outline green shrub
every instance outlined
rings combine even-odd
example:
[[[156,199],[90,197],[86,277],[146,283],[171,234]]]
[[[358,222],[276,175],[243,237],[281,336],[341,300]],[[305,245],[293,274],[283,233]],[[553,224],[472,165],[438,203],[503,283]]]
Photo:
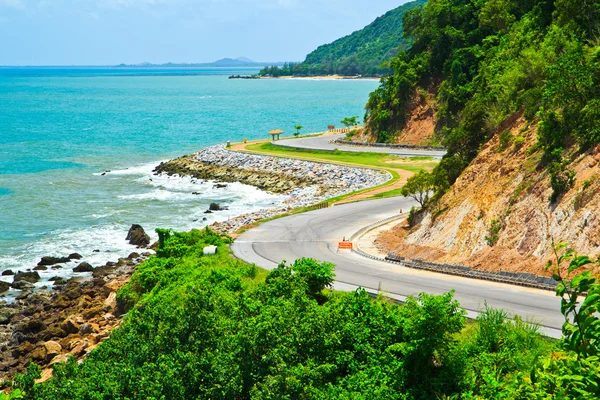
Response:
[[[498,242],[499,238],[499,234],[502,228],[502,225],[500,221],[493,219],[492,219],[490,223],[490,225],[488,229],[488,234],[489,235],[485,236],[485,240],[488,246],[492,247]]]
[[[499,138],[499,151],[501,152],[505,150],[510,144],[513,139],[513,136],[510,131],[507,130],[500,133]]]

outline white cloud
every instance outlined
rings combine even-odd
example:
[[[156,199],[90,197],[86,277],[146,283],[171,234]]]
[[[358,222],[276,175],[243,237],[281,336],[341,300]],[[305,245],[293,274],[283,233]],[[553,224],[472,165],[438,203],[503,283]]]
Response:
[[[5,6],[3,7],[8,7],[18,9],[22,9],[26,8],[22,0],[0,0],[0,7]]]

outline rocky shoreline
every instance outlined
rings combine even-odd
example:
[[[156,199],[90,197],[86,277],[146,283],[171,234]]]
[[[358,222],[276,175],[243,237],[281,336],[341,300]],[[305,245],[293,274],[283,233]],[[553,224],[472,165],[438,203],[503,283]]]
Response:
[[[220,233],[233,233],[244,227],[250,226],[259,220],[285,213],[295,208],[311,206],[329,199],[363,189],[379,185],[389,180],[388,174],[377,170],[270,156],[231,151],[221,146],[211,146],[197,153],[162,163],[153,171],[157,174],[163,174],[184,176],[188,175],[198,179],[226,182],[238,182],[254,186],[266,191],[287,195],[287,199],[275,207],[235,217],[223,222],[214,223],[211,228]]]
[[[31,270],[18,272],[13,277],[13,283],[4,285],[20,291],[14,302],[0,301],[0,388],[16,374],[24,371],[31,361],[43,367],[42,379],[48,379],[52,373],[52,365],[58,362],[65,362],[70,355],[80,360],[110,335],[111,331],[119,325],[124,311],[118,308],[116,292],[128,282],[136,267],[152,254],[146,251],[141,254],[133,251],[128,257],[95,268],[86,262],[80,262],[73,268],[73,272],[82,272],[86,275],[67,279],[56,277],[51,279],[46,286],[34,290],[34,285],[40,278],[37,271],[60,266],[59,264],[80,260],[81,256],[75,253],[65,257],[46,256],[42,258],[36,267]],[[149,244],[149,238],[140,225],[133,225],[125,239],[143,249]],[[12,275],[12,271],[3,271],[4,276]]]

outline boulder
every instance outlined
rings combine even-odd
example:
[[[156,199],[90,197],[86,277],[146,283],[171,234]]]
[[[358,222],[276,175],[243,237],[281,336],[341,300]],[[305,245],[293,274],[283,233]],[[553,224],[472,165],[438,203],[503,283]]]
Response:
[[[74,268],[73,269],[74,272],[93,272],[94,269],[93,266],[86,262],[83,262],[79,264]]]
[[[48,270],[48,267],[47,267],[43,265],[39,265],[33,268],[34,271],[44,271]]]
[[[135,252],[133,252],[129,254],[128,258],[132,259],[136,259],[140,257],[139,253]]]
[[[10,286],[10,284],[6,282],[2,281],[0,281],[0,293],[3,293],[9,290]]]
[[[209,208],[210,211],[219,211],[223,209],[216,203],[210,203]]]
[[[5,325],[9,323],[15,313],[14,311],[4,308],[0,308],[0,325]]]
[[[108,266],[99,267],[94,269],[92,273],[93,278],[98,278],[110,275],[111,274],[116,272],[117,268],[113,267],[106,265]]]
[[[150,238],[145,232],[143,228],[139,225],[133,224],[129,230],[127,235],[126,240],[128,240],[130,244],[140,247],[147,247],[150,243]]]
[[[44,323],[41,319],[31,319],[19,325],[15,328],[15,331],[19,331],[25,334],[36,334],[46,329],[46,325]]]
[[[40,275],[36,272],[19,272],[14,276],[13,281],[13,282],[24,281],[32,283],[37,283],[40,279]]]
[[[16,296],[16,300],[24,300],[28,298],[32,293],[31,291],[27,290],[23,290],[20,294]]]
[[[61,328],[65,333],[70,334],[74,334],[79,332],[80,326],[77,322],[73,317],[69,317],[61,324]]]
[[[48,362],[58,355],[61,354],[62,348],[62,346],[58,343],[54,341],[48,341],[43,344],[43,346],[46,351],[46,356],[45,361]]]
[[[85,335],[93,333],[96,333],[94,328],[89,323],[85,323],[80,326],[79,332],[81,335]]]
[[[4,276],[9,276],[14,275],[14,272],[11,270],[4,270],[6,271],[2,271],[1,275]]]
[[[62,263],[70,262],[70,259],[66,257],[58,257],[46,256],[41,258],[41,261],[36,265],[40,266],[44,265],[45,266],[49,266],[57,264]]]
[[[82,259],[82,255],[81,255],[77,253],[73,253],[69,255],[68,258],[72,260],[78,260]]]
[[[23,281],[17,281],[12,283],[11,286],[13,288],[19,290],[30,290],[34,288],[36,286],[35,285],[27,281],[21,280]]]
[[[57,277],[54,281],[53,285],[56,286],[61,286],[67,284],[67,280],[66,279],[61,277]]]

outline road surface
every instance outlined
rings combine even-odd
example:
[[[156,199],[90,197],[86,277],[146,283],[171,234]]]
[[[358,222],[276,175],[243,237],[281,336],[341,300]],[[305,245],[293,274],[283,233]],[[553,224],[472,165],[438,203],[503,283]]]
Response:
[[[285,139],[272,142],[274,145],[286,147],[297,148],[312,150],[328,150],[332,151],[338,149],[342,151],[357,152],[369,152],[389,154],[408,157],[415,156],[430,156],[436,158],[442,158],[446,151],[421,150],[417,149],[400,149],[376,147],[367,147],[347,146],[329,143],[329,141],[335,140],[344,137],[345,134],[318,136],[294,139]]]
[[[348,238],[362,228],[404,210],[409,210],[413,204],[412,200],[397,197],[347,204],[291,216],[267,222],[240,235],[232,245],[233,252],[239,258],[267,269],[273,269],[283,260],[291,262],[298,258],[307,257],[333,262],[336,266],[336,288],[351,290],[359,286],[374,291],[381,289],[390,297],[400,299],[423,292],[439,294],[455,289],[455,297],[472,317],[487,304],[493,307],[501,308],[512,314],[540,323],[543,333],[553,337],[559,337],[563,319],[559,311],[560,302],[553,292],[466,278],[411,269],[380,261],[372,260],[346,250],[338,253],[337,244],[344,237]]]

